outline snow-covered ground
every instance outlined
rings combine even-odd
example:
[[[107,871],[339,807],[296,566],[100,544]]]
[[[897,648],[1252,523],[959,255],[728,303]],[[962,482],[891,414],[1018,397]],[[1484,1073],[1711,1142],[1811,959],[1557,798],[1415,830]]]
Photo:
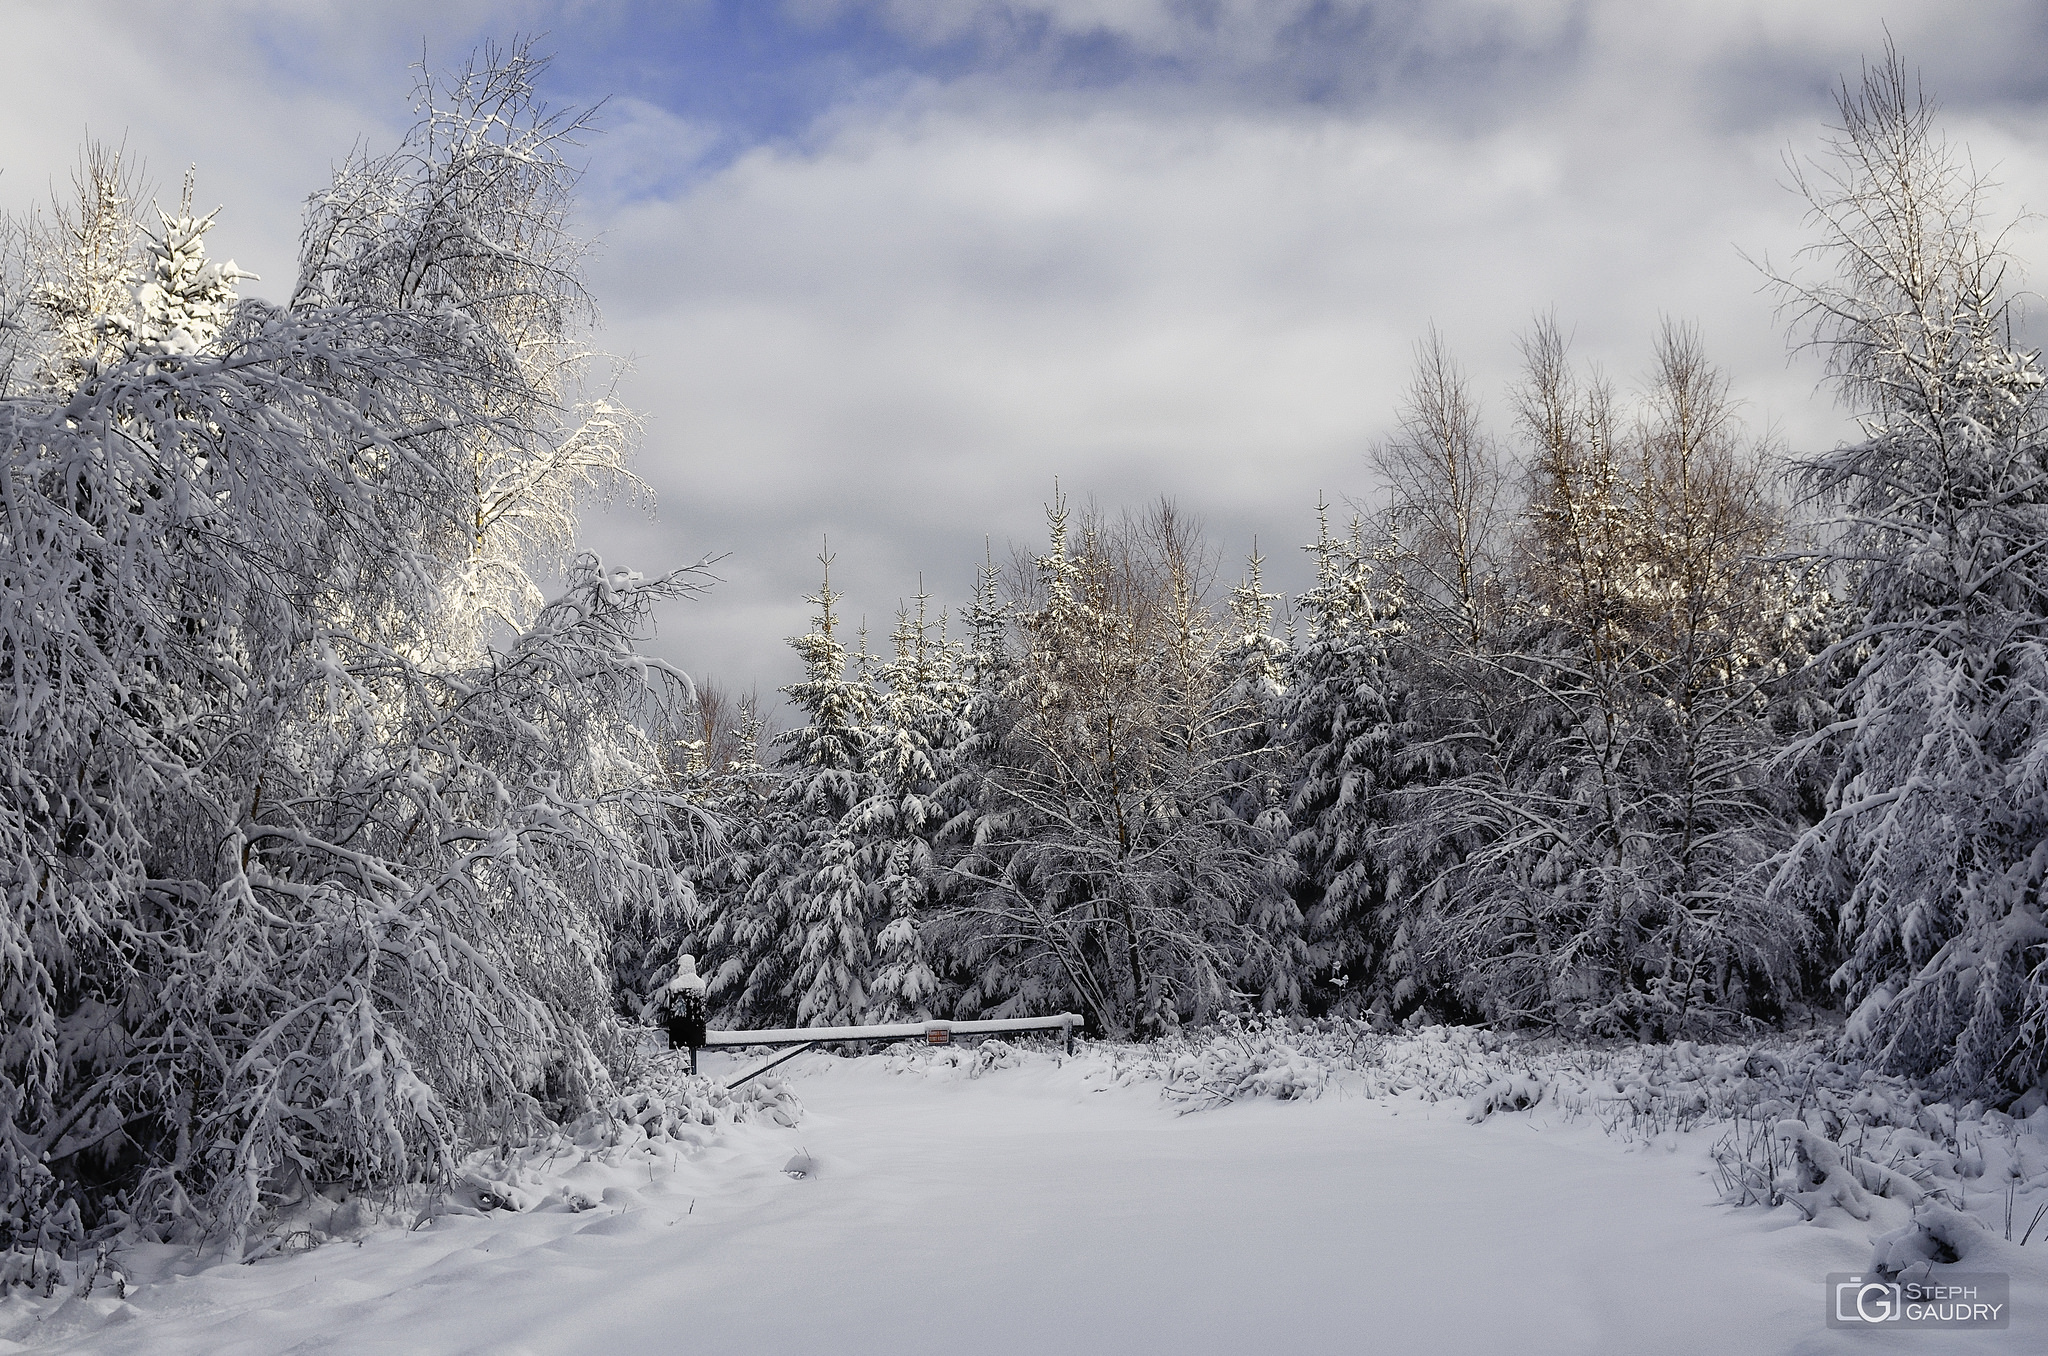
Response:
[[[1243,1099],[1191,1114],[1109,1056],[1032,1052],[986,1071],[962,1054],[922,1050],[854,1059],[808,1054],[786,1067],[805,1112],[793,1127],[766,1118],[594,1159],[557,1172],[521,1212],[442,1216],[418,1230],[389,1227],[245,1266],[200,1266],[172,1247],[128,1251],[129,1295],[0,1303],[0,1352],[185,1353],[818,1353],[1475,1352],[1756,1353],[1855,1350],[2018,1352],[2048,1350],[2048,1241],[1996,1247],[1983,1268],[2013,1271],[2014,1323],[2006,1333],[1829,1332],[1823,1324],[1823,1277],[1868,1266],[1873,1235],[1897,1221],[1718,1205],[1708,1150],[1719,1130],[1618,1138],[1551,1102],[1469,1123],[1466,1102],[1390,1093],[1350,1073],[1335,1077],[1316,1100]],[[801,1180],[782,1171],[800,1153],[814,1166]],[[714,1076],[746,1061],[707,1055]]]

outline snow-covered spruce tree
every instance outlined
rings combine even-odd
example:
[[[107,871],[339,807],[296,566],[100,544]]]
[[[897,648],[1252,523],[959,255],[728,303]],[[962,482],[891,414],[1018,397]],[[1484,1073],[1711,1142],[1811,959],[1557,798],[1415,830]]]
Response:
[[[133,351],[168,355],[196,354],[210,347],[233,317],[237,284],[256,276],[239,269],[232,260],[216,263],[205,258],[204,238],[218,212],[199,218],[193,212],[194,174],[187,172],[179,214],[175,218],[160,212],[161,234],[149,237],[150,275],[134,292],[135,316],[126,325]]]
[[[1026,806],[1004,788],[1003,772],[1019,710],[1012,700],[1019,664],[1010,642],[1016,604],[1003,598],[1003,574],[990,553],[977,575],[975,602],[962,611],[967,634],[962,666],[961,737],[941,758],[941,781],[934,794],[945,817],[934,846],[942,870],[934,886],[938,904],[923,933],[952,1014],[960,1017],[1033,1015],[1071,1003],[1071,990],[1055,966],[1042,966],[1043,955],[965,905],[973,898],[980,880],[1005,878],[1009,858],[1031,837],[1034,821]]]
[[[1259,941],[1245,926],[1262,867],[1246,838],[1228,826],[1227,757],[1218,733],[1241,722],[1224,708],[1212,626],[1200,597],[1206,564],[1192,526],[1164,503],[1147,518],[1111,527],[1090,520],[1072,550],[1064,502],[1051,508],[1052,549],[1039,559],[1018,622],[1026,644],[1004,691],[1005,742],[988,768],[970,851],[952,865],[954,923],[984,969],[963,1002],[1003,1010],[1033,1000],[1078,1004],[1103,1031],[1152,1032],[1233,1004],[1229,982]],[[991,975],[1002,975],[1007,994],[988,987]]]
[[[850,813],[847,830],[860,847],[862,874],[873,885],[878,926],[872,948],[875,971],[869,987],[868,1018],[879,1022],[929,1017],[942,992],[927,937],[939,882],[934,846],[947,818],[938,791],[952,752],[967,737],[966,710],[970,692],[960,673],[961,657],[930,618],[928,594],[919,591],[916,614],[900,610],[894,640],[895,656],[878,673],[883,695],[869,742],[868,759],[875,790]]]
[[[1840,757],[1823,818],[1786,857],[1775,893],[1830,909],[1848,957],[1833,980],[1854,1008],[1845,1037],[1892,1067],[1965,1090],[2019,1090],[2048,1077],[2048,933],[2042,903],[2048,833],[2048,406],[2039,353],[2013,346],[2006,255],[1985,221],[1984,187],[1962,154],[1939,139],[1934,112],[1892,51],[1839,96],[1841,123],[1825,157],[1796,172],[1818,239],[1808,252],[1832,268],[1827,276],[1778,276],[1790,310],[1825,355],[1842,399],[1861,418],[1862,440],[1800,461],[1806,487],[1839,515],[1830,553],[1852,583],[1865,620],[1841,645],[1859,659],[1843,719],[1826,731]]]
[[[574,1107],[618,1067],[603,960],[606,923],[620,909],[649,908],[670,884],[666,845],[681,805],[650,789],[649,685],[684,683],[632,652],[652,599],[689,589],[689,578],[647,581],[581,558],[566,593],[504,647],[457,666],[434,661],[450,579],[462,566],[464,479],[479,439],[542,437],[558,412],[533,396],[487,309],[467,310],[462,296],[372,286],[366,261],[352,290],[303,283],[288,308],[245,301],[210,335],[233,279],[209,268],[188,211],[159,237],[136,315],[164,320],[61,394],[0,400],[0,692],[8,704],[0,757],[0,1247],[63,1247],[112,1207],[157,1232],[240,1243],[264,1206],[313,1179],[382,1185],[445,1172],[462,1142]],[[309,240],[309,275],[333,263],[317,237]],[[432,272],[429,250],[403,264]]]
[[[1381,1001],[1388,941],[1398,923],[1391,914],[1386,867],[1405,742],[1406,685],[1395,665],[1394,649],[1403,634],[1404,581],[1391,567],[1393,551],[1369,552],[1356,532],[1348,543],[1330,537],[1326,506],[1319,506],[1316,584],[1298,600],[1306,631],[1289,656],[1287,689],[1281,707],[1293,778],[1288,811],[1292,834],[1287,847],[1300,868],[1294,891],[1304,930],[1307,1000],[1317,1009],[1356,1013]]]
[[[681,910],[661,920],[647,920],[639,930],[633,950],[620,950],[614,966],[644,1003],[654,997],[654,987],[672,976],[675,957],[685,952],[698,956],[708,978],[711,1012],[723,1021],[743,1018],[740,1003],[747,993],[745,977],[764,956],[759,933],[747,926],[745,899],[780,848],[785,821],[782,771],[760,763],[765,734],[756,704],[745,705],[732,755],[723,772],[683,780],[718,819],[720,835],[685,866],[686,889],[679,891]]]
[[[783,689],[805,722],[777,737],[781,780],[755,828],[744,833],[737,849],[748,859],[722,868],[729,881],[706,933],[706,951],[714,970],[709,994],[716,1008],[732,1022],[807,1025],[852,1024],[866,1011],[873,966],[872,895],[848,821],[850,812],[877,789],[868,761],[876,693],[865,670],[850,672],[826,551],[821,553],[825,582],[811,602],[818,608],[812,631],[789,641],[805,661],[805,678]]]
[[[791,642],[805,658],[806,678],[785,690],[806,721],[777,740],[784,751],[777,770],[735,769],[725,780],[746,782],[742,800],[731,804],[726,842],[697,873],[697,916],[692,931],[714,968],[712,1002],[721,1015],[734,1023],[832,1025],[930,1015],[941,999],[927,936],[935,883],[933,846],[946,818],[937,790],[962,735],[966,690],[958,673],[959,658],[930,621],[926,597],[898,616],[894,657],[870,673],[863,659],[849,673],[827,558],[813,631]]]
[[[659,911],[621,917],[611,931],[611,975],[619,1010],[651,1022],[655,1015],[651,1006],[673,976],[679,955],[705,956],[704,935],[734,870],[745,871],[749,847],[758,848],[761,817],[775,777],[761,765],[762,726],[755,694],[738,698],[714,682],[698,678],[684,703],[680,725],[662,752],[662,774],[668,792],[700,808],[703,816],[679,826],[683,860]]]
[[[800,638],[806,653],[807,680],[786,690],[799,708],[813,715],[813,722],[793,732],[788,744],[793,790],[806,820],[800,869],[793,882],[789,967],[796,1025],[856,1024],[869,1007],[879,894],[853,823],[854,808],[872,800],[882,788],[872,765],[876,711],[880,704],[864,622],[850,669],[843,649],[833,642],[829,612],[820,635]]]
[[[122,148],[93,142],[84,147],[72,176],[73,197],[68,201],[53,197],[47,215],[33,211],[19,227],[19,259],[15,270],[15,291],[24,304],[11,318],[20,348],[10,343],[9,379],[24,378],[45,392],[70,391],[86,372],[121,354],[133,331],[145,236],[134,209],[147,192],[139,164]]]
[[[1263,561],[1255,544],[1244,579],[1232,591],[1227,608],[1231,631],[1215,657],[1222,686],[1218,708],[1233,715],[1216,730],[1222,763],[1220,821],[1261,864],[1263,878],[1252,891],[1247,927],[1263,944],[1248,950],[1233,983],[1236,990],[1252,996],[1263,1011],[1296,1011],[1301,1005],[1307,955],[1302,914],[1293,892],[1300,874],[1291,846],[1289,746],[1286,739],[1289,646],[1272,632],[1274,595],[1263,588]]]

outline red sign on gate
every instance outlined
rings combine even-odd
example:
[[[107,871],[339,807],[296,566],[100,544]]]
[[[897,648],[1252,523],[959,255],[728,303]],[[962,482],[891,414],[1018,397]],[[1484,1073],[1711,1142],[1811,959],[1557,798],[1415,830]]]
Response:
[[[950,1031],[943,1029],[931,1029],[926,1032],[927,1044],[933,1046],[950,1044]]]

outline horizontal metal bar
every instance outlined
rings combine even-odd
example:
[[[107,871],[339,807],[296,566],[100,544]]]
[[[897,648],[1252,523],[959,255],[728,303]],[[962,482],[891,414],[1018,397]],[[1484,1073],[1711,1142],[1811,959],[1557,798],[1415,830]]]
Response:
[[[1045,1017],[970,1021],[932,1020],[923,1022],[867,1026],[819,1027],[746,1031],[707,1031],[705,1038],[706,1047],[729,1047],[839,1041],[913,1039],[937,1030],[959,1035],[994,1034],[1009,1032],[1080,1029],[1085,1020],[1079,1015],[1068,1013]]]
[[[757,1067],[726,1085],[728,1091],[735,1089],[755,1077],[797,1056],[809,1048],[812,1042],[801,1042],[790,1049],[773,1056]]]

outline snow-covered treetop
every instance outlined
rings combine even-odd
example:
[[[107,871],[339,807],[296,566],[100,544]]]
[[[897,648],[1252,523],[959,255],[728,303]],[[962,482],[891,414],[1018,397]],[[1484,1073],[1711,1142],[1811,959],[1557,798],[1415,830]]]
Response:
[[[871,691],[861,676],[847,677],[847,649],[837,636],[839,621],[835,607],[839,597],[830,587],[830,548],[820,550],[823,579],[819,593],[805,600],[817,607],[812,630],[788,641],[805,661],[805,679],[782,689],[807,717],[805,723],[776,737],[783,749],[785,765],[850,772],[863,767],[864,727],[871,715]]]
[[[1263,560],[1255,545],[1248,562],[1246,576],[1233,590],[1227,607],[1235,624],[1235,634],[1224,650],[1225,662],[1237,682],[1276,694],[1283,688],[1286,643],[1271,633],[1275,604],[1282,596],[1265,591],[1262,578]]]
[[[1354,518],[1346,538],[1334,538],[1329,529],[1326,504],[1318,504],[1318,539],[1304,548],[1317,558],[1317,583],[1297,600],[1308,621],[1308,643],[1338,644],[1355,643],[1370,635],[1389,640],[1401,632],[1405,584],[1398,567],[1401,555],[1399,542],[1390,536],[1376,548],[1365,545],[1365,524]]]
[[[220,209],[199,218],[192,211],[193,175],[187,172],[180,212],[174,217],[159,210],[162,231],[149,237],[149,276],[135,291],[136,316],[132,324],[131,351],[146,356],[182,356],[206,350],[231,319],[237,298],[236,283],[257,277],[237,267],[233,260],[208,261],[203,240]]]

